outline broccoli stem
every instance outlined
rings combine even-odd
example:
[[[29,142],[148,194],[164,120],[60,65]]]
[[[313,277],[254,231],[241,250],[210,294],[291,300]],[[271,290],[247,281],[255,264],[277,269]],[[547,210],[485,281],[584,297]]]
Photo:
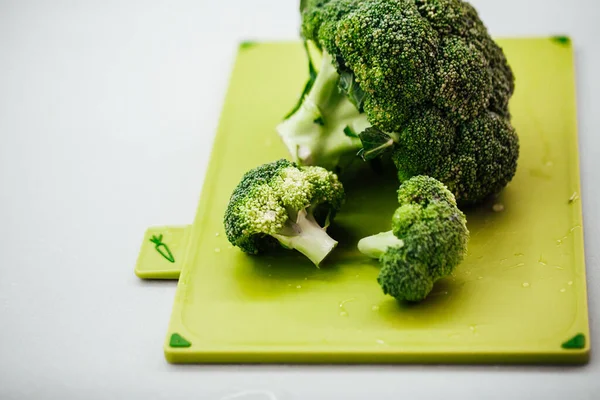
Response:
[[[378,259],[386,252],[389,247],[404,247],[404,241],[395,236],[391,230],[386,232],[382,232],[378,234],[366,237],[362,239],[358,242],[358,250],[369,257]]]
[[[333,63],[332,57],[324,50],[322,54],[322,62],[316,78],[309,92],[305,97],[297,111],[276,127],[279,134],[295,162],[305,165],[318,165],[331,170],[343,163],[348,156],[354,156],[362,146],[361,140],[357,137],[345,134],[344,130],[348,128],[354,132],[360,132],[370,126],[365,114],[361,114],[338,87],[340,77]]]
[[[281,230],[279,234],[272,234],[284,247],[297,250],[308,258],[317,266],[321,263],[332,250],[337,246],[338,242],[331,238],[321,226],[316,221],[312,215],[305,210],[298,211],[296,222],[290,222]]]

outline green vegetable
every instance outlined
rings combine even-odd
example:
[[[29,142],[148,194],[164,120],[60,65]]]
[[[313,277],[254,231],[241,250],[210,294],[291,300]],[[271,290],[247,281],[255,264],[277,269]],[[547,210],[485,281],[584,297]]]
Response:
[[[332,58],[328,54],[324,54],[320,70],[316,72],[311,61],[309,61],[309,72],[310,78],[298,103],[282,123],[278,125],[277,129],[283,141],[289,149],[295,161],[305,165],[318,165],[331,170],[347,165],[361,146],[361,141],[358,135],[348,135],[349,132],[361,132],[369,125],[366,115],[361,115],[343,92],[338,89],[340,78],[332,63]]]
[[[308,166],[300,166],[283,159],[262,165],[247,172],[233,192],[224,216],[224,225],[228,240],[243,251],[250,254],[262,253],[280,245],[286,248],[298,250],[318,266],[338,243],[325,232],[327,227],[345,200],[345,192],[336,175],[320,167]]]
[[[455,197],[441,182],[426,176],[416,176],[404,182],[398,191],[399,207],[395,212],[392,219],[392,230],[361,239],[358,244],[359,251],[372,258],[378,258],[381,265],[378,281],[384,292],[398,299],[416,302],[425,299],[432,289],[435,281],[447,276],[461,263],[465,256],[469,237],[465,215],[457,208]]]
[[[461,204],[473,204],[501,191],[515,174],[519,152],[518,138],[510,122],[508,103],[514,91],[514,77],[501,48],[493,41],[475,9],[469,4],[460,0],[304,0],[302,4],[302,35],[306,43],[321,51],[322,65],[316,74],[311,60],[311,77],[296,109],[277,128],[295,161],[305,165],[319,165],[330,169],[342,166],[358,152],[367,161],[389,152],[397,168],[400,182],[416,175],[429,175],[445,183]],[[355,132],[359,138],[346,134]]]

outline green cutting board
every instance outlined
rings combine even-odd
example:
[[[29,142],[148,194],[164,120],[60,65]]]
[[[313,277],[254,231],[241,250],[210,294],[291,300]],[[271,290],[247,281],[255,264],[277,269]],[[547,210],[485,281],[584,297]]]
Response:
[[[520,136],[521,154],[517,175],[499,198],[467,213],[471,238],[468,257],[452,276],[439,282],[427,300],[415,305],[400,303],[383,294],[376,280],[379,266],[356,251],[356,243],[361,237],[389,229],[391,216],[396,206],[396,179],[364,170],[360,186],[347,185],[348,202],[329,231],[341,244],[319,270],[298,253],[283,250],[272,256],[249,256],[228,244],[221,219],[232,191],[246,170],[288,155],[274,128],[295,103],[307,76],[305,57],[300,43],[265,43],[240,45],[196,216],[193,226],[152,228],[146,235],[135,272],[142,278],[176,278],[181,271],[164,350],[167,360],[174,363],[206,362],[229,363],[294,362],[321,363],[467,363],[585,363],[589,356],[589,336],[578,159],[573,49],[568,38],[543,39],[512,39],[500,41],[516,74],[517,90],[511,104],[514,124]]]

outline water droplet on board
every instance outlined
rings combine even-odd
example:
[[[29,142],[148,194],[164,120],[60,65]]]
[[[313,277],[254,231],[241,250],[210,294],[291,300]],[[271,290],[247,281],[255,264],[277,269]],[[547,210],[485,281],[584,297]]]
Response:
[[[342,316],[348,316],[348,313],[344,306],[347,303],[355,300],[355,298],[352,298],[341,301],[339,304],[340,314]]]
[[[371,311],[379,311],[379,308],[381,308],[377,305],[373,305],[371,309],[373,310]]]
[[[479,280],[483,279],[483,276],[478,276],[477,279]]]
[[[580,197],[578,196],[577,192],[574,192],[568,200],[569,205],[571,203],[572,203]]]
[[[376,339],[376,343],[383,345],[384,345],[387,343],[383,340],[381,339]]]
[[[517,257],[521,257],[524,256],[524,253],[521,253],[520,252],[513,254]]]
[[[560,246],[567,238],[568,240],[569,235],[571,235],[575,229],[580,228],[582,227],[580,225],[576,225],[570,229],[569,230],[565,236],[557,240],[557,246]]]
[[[495,212],[500,212],[504,210],[504,205],[500,203],[497,203],[492,206],[492,210]]]
[[[540,255],[540,259],[539,257],[538,263],[544,266],[547,265],[546,261],[544,260],[542,255]]]
[[[570,286],[573,285],[573,281],[569,281],[566,283]]]
[[[299,289],[301,288],[301,285],[297,285],[296,288]]]
[[[219,236],[219,232],[216,232],[215,235],[217,238]]]
[[[523,282],[522,285],[522,287],[527,288],[531,285],[527,282]]]
[[[221,251],[220,248],[218,248],[218,247],[213,250],[217,253],[219,253]]]
[[[526,263],[519,263],[515,265],[508,268],[506,269],[513,269],[518,268],[526,265],[524,264]]]
[[[566,289],[565,288],[561,288],[560,291],[562,293],[566,292]]]

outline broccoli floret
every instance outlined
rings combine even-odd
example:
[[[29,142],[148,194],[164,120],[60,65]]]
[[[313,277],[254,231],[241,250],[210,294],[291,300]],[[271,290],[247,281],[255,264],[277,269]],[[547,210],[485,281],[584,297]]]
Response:
[[[403,183],[398,192],[399,207],[395,212],[392,219],[392,230],[361,239],[358,244],[359,251],[372,258],[378,258],[381,265],[378,281],[384,292],[398,299],[416,302],[425,299],[432,289],[435,281],[447,276],[461,263],[465,256],[469,237],[469,232],[466,226],[466,217],[457,207],[454,195],[440,182],[433,178],[425,176],[416,176]]]
[[[443,182],[463,205],[475,204],[492,194],[499,193],[513,177],[516,171],[519,151],[518,136],[508,120],[491,111],[485,111],[476,117],[460,125],[455,130],[433,108],[420,113],[418,118],[410,121],[394,143],[392,154],[392,159],[398,169],[399,180],[403,181],[416,174],[426,174]]]
[[[336,175],[323,168],[314,166],[300,166],[283,159],[262,165],[247,172],[233,192],[224,216],[225,231],[229,241],[246,253],[257,254],[265,252],[279,245],[289,249],[298,250],[318,266],[338,243],[325,232],[327,227],[345,200],[345,192]]]
[[[514,91],[514,76],[502,50],[494,41],[473,6],[461,0],[304,0],[301,6],[303,39],[320,50],[324,64],[317,73],[310,63],[311,77],[297,107],[278,128],[279,133],[296,161],[302,164],[320,165],[331,169],[358,151],[364,160],[371,160],[390,150],[401,182],[415,175],[429,175],[441,181],[449,187],[460,204],[474,204],[502,190],[515,175],[519,150],[518,138],[510,122],[509,101]]]

